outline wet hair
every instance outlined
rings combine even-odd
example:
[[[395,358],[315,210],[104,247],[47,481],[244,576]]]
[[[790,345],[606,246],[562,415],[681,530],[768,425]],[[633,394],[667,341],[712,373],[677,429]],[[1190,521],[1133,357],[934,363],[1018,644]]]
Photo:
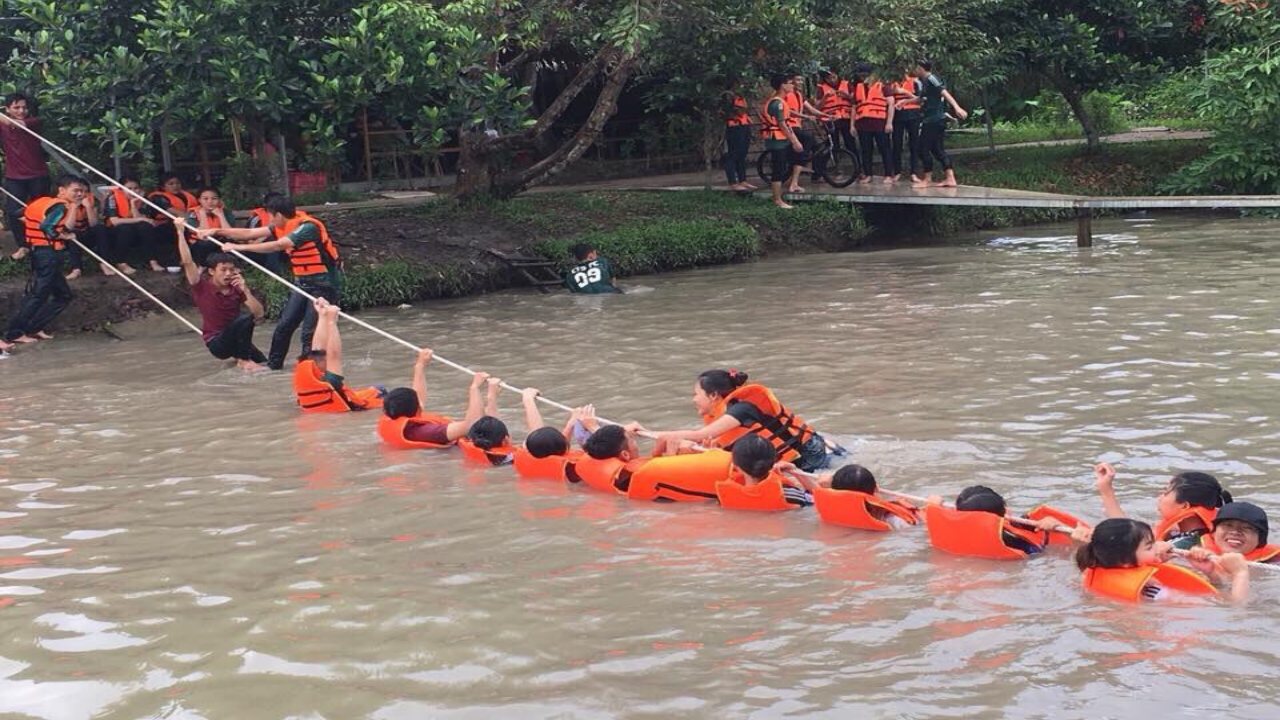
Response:
[[[747,373],[734,370],[721,370],[717,369],[705,371],[698,376],[698,383],[701,389],[709,395],[713,394],[722,397],[726,397],[736,389],[746,383],[748,377]]]
[[[79,185],[87,189],[91,188],[88,180],[81,176],[70,174],[66,174],[59,177],[57,181],[57,187],[61,189],[74,185]]]
[[[568,453],[569,447],[568,441],[560,431],[550,427],[542,427],[530,433],[525,440],[525,448],[533,458],[543,458],[551,456],[562,456]]]
[[[768,476],[772,468],[777,461],[777,455],[773,446],[766,440],[757,435],[749,434],[737,440],[732,447],[732,463],[746,475],[754,479],[762,479]]]
[[[1207,473],[1192,471],[1178,474],[1170,480],[1168,490],[1174,492],[1174,497],[1177,502],[1185,502],[1194,507],[1201,507],[1211,509],[1217,508],[1232,501],[1232,497],[1230,493],[1224,490],[1219,482],[1214,476]]]
[[[498,418],[486,415],[479,418],[470,427],[467,436],[475,446],[483,450],[489,450],[501,446],[509,437],[508,427]]]
[[[401,387],[390,390],[383,400],[383,409],[386,416],[391,419],[410,417],[417,415],[421,408],[419,399],[415,390],[407,387]]]
[[[591,253],[597,249],[593,246],[587,243],[579,243],[574,245],[570,249],[570,251],[578,261],[585,261]]]
[[[933,62],[928,59],[920,59],[916,61],[916,65],[921,68],[928,72],[932,72],[933,68]]]
[[[976,485],[965,488],[957,496],[955,502],[956,509],[962,511],[971,511],[986,512],[1002,516],[1006,514],[1007,510],[1004,498],[988,486]]]
[[[293,200],[282,195],[277,195],[276,197],[268,199],[264,205],[265,209],[271,213],[279,213],[287,218],[292,218],[296,213],[296,206]]]
[[[627,448],[626,432],[622,426],[614,425],[606,425],[601,427],[589,436],[583,446],[584,451],[592,458],[601,460],[605,459],[616,458]]]
[[[208,269],[212,270],[221,264],[231,264],[239,267],[236,258],[231,254],[223,252],[216,252],[210,254],[205,258],[204,265]]]
[[[1095,567],[1106,568],[1132,567],[1137,565],[1137,550],[1146,539],[1154,539],[1153,529],[1147,523],[1127,518],[1110,518],[1100,522],[1092,531],[1092,538],[1089,543],[1080,547],[1076,553],[1076,564],[1082,570]]]
[[[783,74],[774,74],[770,80],[770,85],[775,91],[780,89],[782,85],[792,79],[793,75]]]
[[[832,478],[831,488],[835,490],[843,490],[874,494],[878,487],[876,479],[868,469],[860,465],[852,464],[837,469]]]

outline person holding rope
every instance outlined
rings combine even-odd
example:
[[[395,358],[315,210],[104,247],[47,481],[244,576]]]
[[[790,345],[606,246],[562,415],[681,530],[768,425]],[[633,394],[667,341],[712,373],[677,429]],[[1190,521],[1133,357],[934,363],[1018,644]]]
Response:
[[[3,188],[13,196],[5,199],[7,224],[13,235],[17,248],[11,257],[16,260],[24,259],[28,253],[23,216],[23,204],[49,194],[50,184],[45,154],[38,138],[18,127],[19,123],[27,129],[38,131],[41,126],[40,119],[30,115],[31,100],[23,93],[17,92],[5,97],[4,112],[0,114],[0,141],[4,154],[4,169]]]
[[[80,204],[89,190],[88,182],[84,178],[67,175],[59,179],[57,196],[36,198],[28,203],[23,212],[24,234],[30,249],[32,264],[32,275],[17,314],[12,318],[5,335],[5,342],[32,343],[53,337],[44,331],[51,321],[64,310],[74,297],[62,271],[63,259],[67,245],[76,239],[68,227],[71,208]]]
[[[293,377],[293,385],[298,403],[303,412],[324,413],[357,411],[380,408],[386,389],[378,386],[359,389],[347,388],[344,377],[342,341],[337,321],[340,309],[323,298],[317,298],[313,307],[320,318],[315,335],[315,347],[308,353],[299,358]]]
[[[185,220],[179,218],[175,225],[176,242],[183,272],[191,288],[192,298],[201,315],[201,334],[207,348],[214,357],[220,359],[234,359],[238,367],[247,372],[261,371],[266,358],[253,343],[254,326],[264,318],[265,311],[262,305],[247,288],[234,257],[227,253],[212,253],[205,258],[205,271],[195,264],[185,236],[188,229]],[[241,312],[242,305],[249,312]]]
[[[196,235],[202,239],[212,236],[241,242],[236,249],[257,253],[288,252],[295,281],[300,288],[315,297],[323,297],[334,305],[340,303],[341,268],[337,250],[322,222],[295,207],[291,199],[278,195],[271,199],[266,208],[271,217],[270,226],[250,229],[222,227],[200,230]],[[302,325],[302,353],[309,352],[318,319],[311,301],[295,291],[290,295],[276,325],[267,359],[268,368],[281,370],[294,333]]]

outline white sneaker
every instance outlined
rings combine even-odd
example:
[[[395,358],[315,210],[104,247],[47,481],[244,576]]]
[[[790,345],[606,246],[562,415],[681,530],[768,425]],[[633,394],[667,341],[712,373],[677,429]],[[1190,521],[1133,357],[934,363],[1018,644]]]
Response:
[[[179,266],[168,266],[164,269],[169,273],[174,274],[181,272],[182,268]]]

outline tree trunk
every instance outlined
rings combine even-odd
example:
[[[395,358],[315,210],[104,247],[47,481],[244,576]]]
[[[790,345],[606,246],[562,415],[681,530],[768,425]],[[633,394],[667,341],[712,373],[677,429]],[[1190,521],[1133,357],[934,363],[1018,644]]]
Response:
[[[722,144],[724,140],[724,123],[718,111],[704,113],[704,121],[702,145],[702,151],[704,162],[704,188],[708,190],[712,188],[714,174],[717,160],[721,159]]]
[[[1083,94],[1080,89],[1068,81],[1061,81],[1056,84],[1082,128],[1084,132],[1088,148],[1092,150],[1098,148],[1100,141],[1099,136],[1094,123],[1083,103]]]
[[[493,194],[494,188],[493,154],[490,139],[485,134],[482,128],[478,130],[464,130],[459,132],[459,153],[454,192],[454,196],[460,200],[473,199]]]
[[[994,128],[988,89],[984,86],[982,89],[982,99],[984,107],[984,121],[990,154],[995,154],[996,148],[994,138]]]

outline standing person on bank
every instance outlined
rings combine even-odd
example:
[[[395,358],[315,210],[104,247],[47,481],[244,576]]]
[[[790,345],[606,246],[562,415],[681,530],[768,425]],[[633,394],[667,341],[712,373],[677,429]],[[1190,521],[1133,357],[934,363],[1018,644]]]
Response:
[[[748,192],[756,190],[756,186],[747,182],[747,158],[750,146],[751,118],[749,113],[747,99],[731,89],[722,95],[722,112],[725,118],[726,155],[724,161],[724,167],[729,188],[736,191]]]
[[[890,134],[893,130],[894,106],[887,93],[885,84],[872,75],[872,66],[861,62],[855,69],[855,82],[853,87],[854,103],[854,122],[862,154],[860,184],[869,184],[872,180],[871,175],[873,152],[878,150],[883,167],[885,184],[891,184],[896,174],[890,150]]]
[[[935,187],[956,187],[957,183],[952,162],[944,148],[947,104],[951,106],[956,118],[963,121],[969,115],[948,91],[943,80],[933,73],[933,62],[926,60],[919,60],[914,72],[922,87],[922,110],[923,114],[920,139],[923,173],[918,182],[913,182],[912,188]],[[942,182],[932,182],[932,170],[935,159],[941,164],[945,174]]]
[[[901,179],[904,167],[909,169],[911,182],[915,184],[920,182],[919,174],[920,160],[919,142],[922,117],[921,102],[922,87],[918,78],[908,71],[898,86],[894,96],[894,120],[892,134],[892,149],[896,174],[895,179]],[[903,166],[903,154],[904,144],[908,151],[909,165]]]
[[[786,99],[792,91],[794,81],[791,76],[775,75],[770,81],[775,93],[765,102],[761,117],[762,121],[761,130],[766,150],[770,152],[772,197],[775,205],[784,209],[793,209],[791,205],[784,201],[782,191],[783,180],[790,174],[789,183],[794,187],[799,175],[804,148],[788,120],[790,111]]]
[[[795,74],[791,77],[792,89],[784,98],[789,112],[787,123],[801,143],[802,148],[799,152],[798,162],[794,169],[789,182],[788,191],[794,193],[800,193],[805,191],[799,184],[800,171],[812,172],[811,162],[813,149],[818,145],[812,132],[805,129],[802,122],[807,119],[817,122],[831,118],[810,103],[803,93],[805,85],[805,75]]]
[[[213,236],[244,243],[238,250],[257,253],[284,251],[289,255],[294,282],[304,291],[315,297],[323,297],[331,304],[340,305],[341,270],[338,252],[322,222],[297,208],[291,199],[280,196],[271,199],[266,208],[271,216],[271,224],[266,227],[250,229],[236,228],[201,229],[197,234],[202,239]],[[273,370],[282,369],[295,331],[302,325],[301,354],[309,353],[318,319],[313,302],[295,291],[290,296],[277,322],[267,360],[268,367]]]
[[[11,257],[17,261],[27,256],[29,249],[25,239],[25,226],[23,220],[23,203],[50,194],[50,183],[45,155],[39,139],[22,129],[19,124],[35,132],[41,131],[41,120],[31,115],[31,100],[24,93],[16,92],[5,97],[4,110],[0,115],[0,142],[4,155],[4,167],[3,188],[17,198],[5,197],[6,222],[13,235],[17,248]]]
[[[831,135],[831,142],[835,148],[842,147],[857,156],[858,147],[851,129],[853,99],[849,82],[840,78],[834,70],[826,70],[818,87],[819,108],[832,118],[832,124],[835,130]]]
[[[227,253],[211,253],[205,259],[205,271],[195,264],[186,237],[188,228],[184,219],[180,218],[175,224],[175,239],[182,268],[190,288],[193,301],[201,315],[201,334],[207,348],[216,359],[235,359],[237,367],[247,372],[261,371],[266,357],[254,346],[252,337],[255,325],[263,320],[265,311],[261,303],[254,297],[245,284],[234,256]],[[241,312],[242,304],[248,312]]]
[[[67,307],[73,296],[62,269],[66,246],[75,238],[68,226],[71,208],[79,204],[89,190],[88,181],[76,176],[64,176],[59,179],[57,196],[36,198],[30,201],[23,212],[24,231],[32,258],[32,277],[17,313],[12,319],[5,335],[5,342],[31,343],[53,337],[44,331],[51,321]]]

